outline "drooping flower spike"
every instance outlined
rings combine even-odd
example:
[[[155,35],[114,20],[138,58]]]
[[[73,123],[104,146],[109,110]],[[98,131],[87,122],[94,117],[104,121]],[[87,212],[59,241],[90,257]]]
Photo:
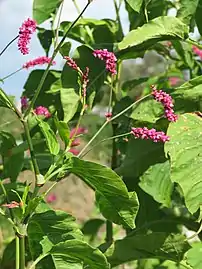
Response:
[[[26,96],[22,96],[21,99],[21,109],[23,110],[27,108],[28,106],[28,98]]]
[[[174,112],[173,107],[174,107],[172,97],[168,94],[165,92],[161,90],[157,90],[155,86],[153,84],[151,87],[153,91],[152,90],[152,95],[156,101],[160,102],[163,105],[164,109],[164,114],[167,119],[172,122],[173,122],[177,121],[178,117]]]
[[[30,42],[31,38],[31,36],[36,30],[36,21],[32,19],[28,18],[28,19],[24,21],[22,25],[19,29],[18,47],[18,48],[24,56],[25,55],[29,53],[29,49],[28,46]]]
[[[46,107],[40,106],[39,106],[34,109],[34,113],[37,115],[42,115],[46,117],[44,118],[50,118],[51,116],[51,114]]]
[[[23,67],[24,68],[29,69],[27,68],[33,67],[37,65],[49,64],[51,62],[51,58],[49,57],[44,56],[40,56],[40,57],[35,58],[37,59],[31,60],[29,61],[24,64]],[[51,65],[55,65],[56,63],[54,60]]]
[[[117,58],[116,57],[114,53],[112,52],[110,52],[106,49],[101,50],[101,49],[99,50],[94,50],[93,55],[101,60],[103,60],[104,61],[106,65],[106,69],[113,75],[117,74],[116,67]]]
[[[160,131],[155,131],[157,130],[153,128],[151,129],[145,128],[147,127],[142,128],[138,127],[139,128],[132,128],[131,130],[131,134],[132,134],[137,138],[148,140],[152,140],[154,142],[166,142],[170,140],[169,136],[167,136],[164,132]]]

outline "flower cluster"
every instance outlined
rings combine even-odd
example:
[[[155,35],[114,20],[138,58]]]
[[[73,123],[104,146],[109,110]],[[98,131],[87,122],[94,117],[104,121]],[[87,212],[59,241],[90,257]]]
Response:
[[[46,199],[47,203],[52,203],[56,201],[57,199],[56,195],[54,194],[49,194]]]
[[[24,64],[23,67],[24,68],[29,69],[27,68],[33,67],[37,65],[49,64],[51,62],[51,58],[50,57],[42,56],[40,57],[35,58],[37,59],[31,60],[29,61]],[[54,60],[51,64],[51,65],[55,65],[56,63]]]
[[[75,155],[78,155],[79,154],[79,150],[75,149],[75,147],[80,145],[80,139],[76,138],[73,137],[75,137],[81,134],[85,134],[89,131],[85,128],[81,127],[77,128],[73,128],[70,133],[70,139],[72,139],[73,138],[73,141],[72,141],[70,146],[72,147],[69,149],[69,153],[70,152]]]
[[[174,86],[180,82],[180,78],[176,77],[172,77],[168,78],[169,81],[171,86]]]
[[[156,129],[152,128],[153,129],[149,129],[145,127],[143,128],[132,128],[131,130],[131,134],[132,134],[137,138],[139,138],[147,140],[152,140],[154,142],[165,142],[169,141],[170,138],[164,132],[160,131],[156,131]]]
[[[44,118],[50,118],[51,116],[51,115],[47,108],[42,106],[39,106],[34,109],[34,113],[37,115],[42,115],[46,117]]]
[[[86,97],[87,85],[89,81],[89,77],[88,79],[89,73],[89,69],[87,66],[86,69],[84,73],[82,73],[82,86],[83,96]]]
[[[69,64],[69,68],[70,67],[78,72],[81,72],[80,68],[78,66],[74,60],[68,56],[64,56],[64,59],[68,62],[66,62],[68,66]]]
[[[202,50],[197,47],[198,46],[193,46],[192,48],[194,53],[200,57],[202,60]]]
[[[21,99],[21,109],[23,110],[27,108],[28,106],[28,100],[26,96],[22,96]]]
[[[164,112],[165,116],[169,121],[173,122],[177,121],[178,117],[174,112],[173,107],[174,107],[173,102],[173,101],[170,95],[161,90],[157,90],[155,86],[152,86],[153,92],[152,90],[152,94],[155,100],[159,102],[161,102],[164,107]]]
[[[113,74],[113,75],[117,73],[116,69],[116,65],[117,59],[113,52],[110,52],[106,49],[101,50],[101,49],[99,50],[94,50],[93,55],[98,58],[104,61],[105,61],[106,65],[106,69],[111,73]]]
[[[108,121],[111,119],[112,115],[112,113],[111,112],[107,112],[106,111],[105,116]]]
[[[36,21],[33,20],[29,18],[26,21],[25,20],[19,30],[18,48],[21,52],[24,55],[29,53],[29,51],[28,44],[30,43],[31,35],[32,34],[36,31]]]

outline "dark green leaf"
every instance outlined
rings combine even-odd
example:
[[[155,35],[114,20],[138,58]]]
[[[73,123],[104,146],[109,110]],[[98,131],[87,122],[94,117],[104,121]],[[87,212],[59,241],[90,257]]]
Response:
[[[103,207],[102,213],[108,215],[109,211],[115,211],[111,218],[115,222],[119,221],[119,223],[132,228],[134,227],[134,221],[138,208],[138,203],[136,197],[131,198],[128,193],[125,185],[121,179],[114,171],[109,168],[96,163],[84,161],[77,158],[73,157],[67,165],[68,171],[73,173],[78,176],[94,189],[101,198],[102,199],[101,211]]]
[[[60,146],[54,133],[49,124],[43,121],[38,119],[39,123],[39,128],[40,126],[41,130],[43,133],[46,140],[47,145],[49,150],[51,154],[56,155],[59,153],[60,147]]]
[[[163,232],[154,232],[149,234],[143,235],[137,235],[125,237],[124,239],[115,241],[115,242],[109,249],[106,254],[109,262],[113,267],[130,261],[142,259],[159,258],[163,260],[170,260],[178,262],[182,259],[185,252],[189,249],[189,245],[186,241],[184,236],[177,234],[176,235],[172,234],[168,235],[167,233]]]
[[[47,56],[48,56],[50,48],[51,47],[54,36],[54,34],[52,30],[47,30],[43,28],[39,28],[38,26],[38,31],[37,35],[41,44],[41,45],[45,51]]]
[[[199,3],[196,11],[195,18],[196,23],[199,31],[200,35],[202,35],[202,16],[201,18],[202,10],[202,0],[199,0]]]
[[[127,81],[124,82],[121,88],[122,88],[123,91],[129,91],[136,87],[137,86],[143,83],[148,81],[150,78],[148,77],[143,77],[145,78],[135,79]]]
[[[202,121],[200,117],[196,115],[192,114],[185,114],[180,116],[177,122],[170,124],[167,133],[170,137],[170,141],[165,145],[165,149],[166,153],[170,156],[171,160],[171,180],[178,183],[182,189],[184,195],[185,201],[187,207],[191,213],[195,213],[201,205],[202,201],[201,186],[202,188],[201,171],[202,156],[201,151],[202,143],[202,139],[200,134],[202,126]]]
[[[63,44],[60,49],[60,52],[63,57],[66,56],[68,56],[71,48],[71,43],[69,42],[67,42]]]
[[[61,4],[62,0],[34,0],[33,5],[33,17],[37,22],[37,24],[41,24],[42,23],[51,17],[51,14],[55,13],[55,12],[59,6]]]
[[[86,221],[83,226],[82,229],[83,234],[86,235],[91,236],[90,241],[93,241],[102,225],[105,224],[105,220],[101,219],[91,219],[87,221]]]
[[[69,142],[70,131],[68,126],[66,122],[62,121],[59,121],[56,117],[55,119],[55,123],[60,137],[65,144],[65,147],[67,147]]]

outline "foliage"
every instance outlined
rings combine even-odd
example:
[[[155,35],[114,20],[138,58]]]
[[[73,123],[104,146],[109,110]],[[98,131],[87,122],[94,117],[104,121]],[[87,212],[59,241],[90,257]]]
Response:
[[[106,269],[126,264],[138,269],[153,269],[157,268],[174,269],[180,268],[201,269],[201,223],[202,185],[201,174],[202,152],[201,129],[202,125],[201,102],[201,91],[202,79],[201,72],[202,46],[199,41],[190,39],[190,35],[196,27],[202,35],[201,20],[202,0],[137,0],[113,1],[116,13],[116,19],[98,19],[85,18],[85,10],[91,5],[96,5],[96,1],[88,0],[75,21],[60,21],[64,0],[33,0],[33,20],[27,20],[25,25],[33,24],[31,29],[20,28],[19,35],[23,42],[17,46],[29,45],[31,33],[35,31],[46,56],[41,58],[41,63],[46,58],[47,68],[30,71],[22,93],[21,108],[16,107],[15,101],[4,92],[4,81],[15,74],[15,72],[1,79],[0,98],[0,107],[3,116],[7,112],[9,128],[4,127],[4,121],[0,125],[0,153],[2,162],[0,176],[0,225],[9,227],[11,236],[0,253],[0,268],[33,269],[85,268]],[[95,192],[95,203],[101,216],[88,220],[81,228],[76,219],[68,212],[52,209],[45,201],[51,189],[71,174],[75,175]],[[124,73],[122,68],[129,63],[137,63],[137,59],[146,59],[153,54],[166,64],[163,72],[137,76],[132,69]],[[129,18],[129,32],[123,31],[121,11],[124,6]],[[19,182],[19,174],[25,170],[30,170],[33,176],[32,181]],[[90,153],[99,155],[103,147],[108,158],[93,162]],[[54,63],[56,55],[60,55],[64,60],[59,70],[55,70]],[[184,231],[188,229],[194,231],[194,236],[199,242],[193,243]],[[15,125],[9,124],[13,120],[22,132],[16,136]],[[175,9],[175,16],[169,16],[170,8]],[[120,237],[116,238],[115,229],[122,232]],[[6,53],[13,39],[0,54]],[[105,238],[99,236],[100,230],[104,230]],[[48,185],[46,193],[41,187]],[[79,9],[75,0],[72,3]],[[153,62],[154,70],[157,64]],[[132,77],[127,76],[132,71]]]

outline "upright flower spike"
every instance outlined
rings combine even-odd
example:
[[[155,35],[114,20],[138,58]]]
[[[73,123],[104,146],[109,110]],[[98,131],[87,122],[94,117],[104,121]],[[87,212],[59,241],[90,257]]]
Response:
[[[170,95],[161,90],[157,90],[155,86],[152,85],[151,88],[153,89],[152,94],[155,100],[159,102],[163,105],[164,109],[164,114],[167,119],[172,122],[176,122],[178,118],[179,117],[175,114],[174,113],[173,106],[174,108],[173,101]]]
[[[89,69],[87,66],[86,69],[84,73],[82,75],[82,87],[83,97],[86,97],[87,85],[89,81],[88,77],[89,75]]]
[[[40,57],[39,57],[33,60],[31,60],[27,62],[23,65],[23,68],[29,69],[27,68],[33,67],[37,65],[49,64],[51,62],[51,58],[50,57],[42,56]],[[54,65],[57,63],[54,61],[53,60],[52,65]]]
[[[31,38],[31,36],[36,30],[36,21],[29,18],[25,21],[24,21],[22,25],[19,29],[18,50],[19,49],[23,55],[25,55],[29,53],[29,49],[28,46],[30,42]]]
[[[192,46],[192,48],[193,52],[197,55],[202,59],[202,50],[200,49],[196,46]]]
[[[117,74],[116,67],[117,58],[116,57],[113,52],[110,52],[106,49],[101,50],[101,49],[99,50],[94,50],[93,55],[101,60],[103,60],[104,61],[106,65],[106,69],[113,75]]]
[[[145,127],[143,128],[132,128],[131,130],[131,134],[132,134],[137,138],[148,140],[152,140],[154,142],[166,142],[170,140],[169,136],[167,136],[164,132],[160,131],[156,131],[154,128],[150,129],[149,129]]]
[[[50,118],[51,116],[51,115],[47,108],[42,106],[39,106],[34,109],[34,113],[37,115],[42,115],[46,117],[44,118]]]
[[[80,68],[78,66],[75,61],[68,56],[64,56],[64,58],[67,62],[67,65],[71,66],[70,67],[78,72],[81,72]]]

